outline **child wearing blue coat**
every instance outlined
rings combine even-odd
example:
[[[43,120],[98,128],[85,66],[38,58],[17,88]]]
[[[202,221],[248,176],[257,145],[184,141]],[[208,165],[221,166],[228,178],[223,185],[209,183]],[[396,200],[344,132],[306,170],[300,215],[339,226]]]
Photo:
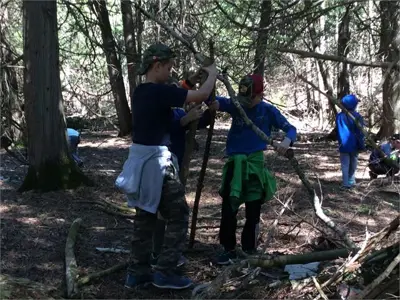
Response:
[[[342,187],[346,189],[352,188],[356,182],[355,177],[358,161],[358,152],[365,150],[365,138],[363,133],[356,125],[353,119],[344,112],[342,111],[337,115],[336,120],[337,137],[339,144],[340,159],[342,172],[342,181],[343,179]],[[364,126],[363,117],[355,110],[360,100],[354,95],[350,94],[343,97],[341,100],[342,105],[350,112],[359,124],[359,125]]]
[[[237,214],[240,206],[244,203],[246,221],[241,236],[241,246],[243,251],[249,254],[256,253],[261,209],[262,204],[272,198],[276,190],[276,182],[274,176],[265,168],[263,151],[267,149],[267,142],[260,138],[244,121],[231,99],[216,96],[219,111],[227,112],[232,118],[232,123],[227,137],[226,152],[228,159],[223,169],[222,184],[219,192],[222,198],[222,207],[219,237],[224,250],[217,258],[218,265],[227,265],[237,258],[235,249],[236,245]],[[277,144],[277,149],[282,155],[296,139],[296,128],[287,121],[277,108],[262,100],[264,91],[263,76],[256,74],[244,76],[239,84],[239,91],[237,98],[248,118],[269,137],[273,127],[283,130],[286,134],[285,139]]]

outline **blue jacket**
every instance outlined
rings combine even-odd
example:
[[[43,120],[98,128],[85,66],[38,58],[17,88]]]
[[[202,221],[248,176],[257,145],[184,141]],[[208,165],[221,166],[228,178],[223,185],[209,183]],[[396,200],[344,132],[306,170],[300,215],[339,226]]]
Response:
[[[173,115],[172,123],[170,133],[170,151],[177,156],[178,164],[181,169],[181,165],[185,151],[186,137],[186,132],[189,128],[188,126],[182,127],[180,123],[181,118],[185,116],[186,112],[180,108],[176,108],[172,109]],[[206,110],[203,114],[199,121],[198,125],[198,129],[206,128],[210,124],[211,118],[210,110]]]
[[[227,139],[226,151],[228,156],[239,154],[245,154],[247,155],[256,152],[265,150],[268,144],[263,140],[244,122],[235,106],[230,99],[223,97],[216,97],[216,99],[219,103],[219,110],[230,114],[232,118],[232,122]],[[242,107],[243,108],[250,120],[268,136],[271,134],[272,127],[283,130],[288,138],[293,142],[296,140],[296,128],[289,123],[285,117],[281,114],[279,110],[270,104],[262,100],[259,104],[251,108]]]
[[[361,130],[357,127],[355,123],[345,112],[340,112],[336,118],[337,136],[339,144],[339,151],[343,153],[352,153],[364,150],[365,148],[365,139],[364,135]],[[343,105],[354,117],[358,121],[361,126],[364,126],[363,118],[359,113],[355,111],[358,103],[358,99],[353,95],[346,95],[341,101]]]

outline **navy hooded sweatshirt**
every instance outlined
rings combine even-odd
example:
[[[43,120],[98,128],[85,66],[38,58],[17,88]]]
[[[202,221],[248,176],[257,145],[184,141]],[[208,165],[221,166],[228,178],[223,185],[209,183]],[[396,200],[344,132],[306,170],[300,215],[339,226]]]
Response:
[[[339,144],[339,151],[342,153],[352,153],[364,150],[365,148],[365,139],[364,135],[360,129],[356,125],[354,121],[343,111],[336,116],[336,122],[337,136]],[[341,103],[354,117],[358,121],[361,126],[364,126],[363,118],[359,113],[355,111],[358,103],[358,99],[353,95],[347,95],[342,98]]]

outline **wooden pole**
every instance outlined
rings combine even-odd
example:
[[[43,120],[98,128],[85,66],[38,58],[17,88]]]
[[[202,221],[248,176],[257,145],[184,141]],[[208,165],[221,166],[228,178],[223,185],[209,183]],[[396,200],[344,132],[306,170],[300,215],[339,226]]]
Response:
[[[204,186],[203,184],[206,172],[208,162],[212,139],[215,121],[215,111],[211,111],[211,121],[207,136],[206,142],[201,169],[198,179],[193,209],[189,242],[189,248],[192,248],[194,244],[196,229],[198,212],[201,195],[202,190]],[[211,39],[209,43],[210,53],[210,57],[213,62],[214,60],[214,45]],[[215,85],[211,95],[211,101],[215,101],[216,94]]]

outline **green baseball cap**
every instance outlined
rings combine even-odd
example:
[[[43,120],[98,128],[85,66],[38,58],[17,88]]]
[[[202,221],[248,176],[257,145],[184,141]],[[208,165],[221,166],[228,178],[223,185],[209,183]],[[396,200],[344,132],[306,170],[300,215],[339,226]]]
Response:
[[[175,57],[175,55],[173,51],[169,47],[164,44],[160,43],[158,43],[150,46],[145,50],[143,56],[141,64],[139,69],[138,72],[139,75],[145,75],[153,63],[162,61],[166,61]]]

